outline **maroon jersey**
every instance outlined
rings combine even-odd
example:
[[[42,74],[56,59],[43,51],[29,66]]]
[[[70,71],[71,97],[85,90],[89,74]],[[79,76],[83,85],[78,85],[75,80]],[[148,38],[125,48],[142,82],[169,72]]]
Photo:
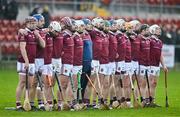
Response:
[[[39,45],[37,45],[37,49],[36,58],[44,58],[44,50],[46,50]],[[46,38],[45,40],[46,36],[46,32],[42,29],[38,29],[39,33],[42,38],[42,39],[46,41]]]
[[[35,36],[34,32],[29,30],[29,29],[26,28],[27,32],[27,35],[23,35],[19,34],[18,38],[19,42],[26,42],[26,49],[27,55],[29,62],[30,63],[34,63],[36,55],[37,43],[37,38],[35,38]],[[18,61],[24,63],[25,63],[25,62],[21,54],[21,52],[20,52],[18,57]]]
[[[131,37],[130,35],[131,46],[131,50],[132,54],[131,52],[132,60],[134,61],[138,61],[139,59],[140,45],[140,40],[137,35],[132,35]]]
[[[121,38],[125,38],[126,42],[126,49],[125,62],[131,62],[132,59],[131,54],[131,43],[129,37],[128,37],[124,34],[125,35]]]
[[[81,35],[77,33],[76,32],[73,36],[74,42],[74,58],[73,65],[78,66],[82,65],[83,53],[83,41]]]
[[[161,40],[154,36],[152,36],[150,40],[150,65],[153,66],[159,66],[161,54],[162,46],[163,45]]]
[[[114,62],[116,58],[117,52],[117,40],[116,35],[112,32],[110,32],[108,33],[109,37],[109,60],[110,62]]]
[[[74,49],[74,41],[72,37],[72,33],[68,30],[64,30],[63,33],[63,48],[62,63],[65,64],[73,64]]]
[[[53,45],[53,38],[48,34],[45,36],[46,40],[46,44],[44,56],[44,64],[51,64],[52,63],[52,59]]]
[[[148,38],[141,35],[137,36],[140,38],[140,50],[139,63],[140,65],[149,66],[150,51],[150,40]]]
[[[52,58],[61,58],[62,54],[63,44],[63,35],[61,32],[59,35],[53,38],[53,53]]]
[[[117,57],[116,62],[123,61],[125,60],[126,52],[126,40],[124,36],[122,35],[125,35],[120,32],[117,32],[116,36],[117,40],[117,47],[118,59]]]
[[[100,64],[105,64],[109,63],[109,38],[108,34],[102,33],[103,38],[102,39],[102,50],[100,54],[100,58],[99,61],[100,59]]]
[[[104,38],[102,34],[102,32],[97,29],[93,29],[90,33],[93,44],[93,59],[95,60],[99,60],[100,58],[100,54],[102,51],[102,39]]]

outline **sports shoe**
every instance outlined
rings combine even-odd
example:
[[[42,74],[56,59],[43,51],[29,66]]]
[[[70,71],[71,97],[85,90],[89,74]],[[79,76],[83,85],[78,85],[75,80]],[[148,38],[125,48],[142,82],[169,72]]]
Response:
[[[99,109],[100,108],[100,104],[96,104],[98,105],[94,105],[93,108],[94,109]]]
[[[16,108],[16,111],[22,112],[25,111],[23,107],[18,107],[20,108]]]
[[[44,106],[42,106],[38,109],[41,111],[46,111]]]
[[[38,111],[39,109],[35,106],[31,106],[31,111]]]

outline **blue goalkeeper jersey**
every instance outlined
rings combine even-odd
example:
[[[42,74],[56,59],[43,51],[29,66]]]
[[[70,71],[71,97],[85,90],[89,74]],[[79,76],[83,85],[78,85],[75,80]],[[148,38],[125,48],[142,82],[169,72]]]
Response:
[[[84,39],[83,42],[84,46],[83,47],[83,61],[92,61],[93,52],[92,51],[92,41],[89,39]]]

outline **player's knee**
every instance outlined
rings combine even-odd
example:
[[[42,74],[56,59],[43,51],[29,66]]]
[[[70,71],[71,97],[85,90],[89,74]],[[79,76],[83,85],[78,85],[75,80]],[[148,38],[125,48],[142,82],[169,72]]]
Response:
[[[146,88],[146,82],[140,82],[139,84],[141,88]]]
[[[108,82],[104,82],[103,86],[104,90],[106,90],[110,88],[109,85],[109,83]]]
[[[153,86],[151,87],[156,87],[157,86],[157,82],[155,81],[153,81],[151,85]]]
[[[62,82],[62,87],[63,89],[67,89],[68,85],[68,83],[64,82]]]
[[[124,89],[125,88],[129,88],[130,87],[130,83],[126,82],[123,84]]]

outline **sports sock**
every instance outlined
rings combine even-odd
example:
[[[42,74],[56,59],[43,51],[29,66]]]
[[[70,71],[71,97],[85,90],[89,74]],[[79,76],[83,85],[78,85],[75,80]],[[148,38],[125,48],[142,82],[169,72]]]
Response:
[[[31,101],[30,104],[32,106],[34,106],[34,101]]]
[[[19,101],[16,102],[16,107],[17,109],[21,107],[22,107],[21,102]]]
[[[44,104],[42,100],[38,100],[38,107],[40,108],[44,106]]]

